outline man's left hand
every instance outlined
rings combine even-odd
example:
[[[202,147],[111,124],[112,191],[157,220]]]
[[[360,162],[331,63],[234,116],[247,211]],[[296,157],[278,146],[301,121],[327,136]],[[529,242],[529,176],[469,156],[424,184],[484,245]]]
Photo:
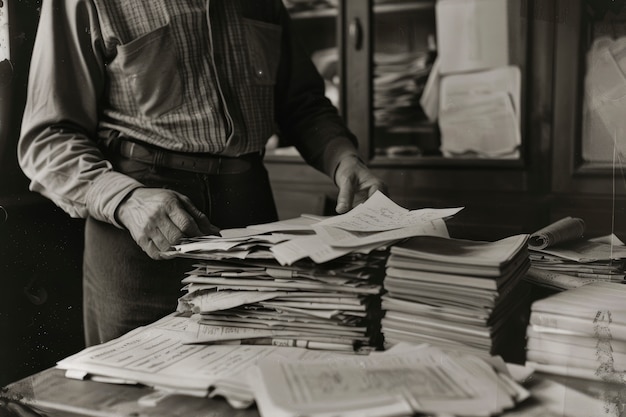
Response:
[[[370,171],[364,163],[355,155],[350,155],[341,160],[336,170],[334,180],[339,189],[336,210],[338,214],[344,213],[366,200],[378,190],[386,194],[387,190],[386,185]]]

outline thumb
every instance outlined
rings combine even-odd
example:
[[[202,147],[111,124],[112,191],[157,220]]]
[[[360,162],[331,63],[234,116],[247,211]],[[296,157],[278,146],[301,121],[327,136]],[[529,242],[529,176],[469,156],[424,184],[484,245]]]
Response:
[[[343,182],[339,184],[339,189],[337,201],[336,209],[335,209],[338,214],[342,214],[348,211],[352,208],[353,201],[355,192],[353,182],[348,180]]]
[[[207,216],[198,209],[195,206],[187,197],[183,195],[179,195],[179,198],[188,213],[192,215],[201,232],[207,235],[219,234],[219,228],[211,224]]]

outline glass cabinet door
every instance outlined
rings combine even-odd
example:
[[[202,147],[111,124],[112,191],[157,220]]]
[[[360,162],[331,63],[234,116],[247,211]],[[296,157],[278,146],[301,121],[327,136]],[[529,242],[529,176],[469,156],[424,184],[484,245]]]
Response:
[[[624,116],[626,111],[626,6],[621,2],[598,2],[587,0],[579,2],[568,2],[561,4],[556,12],[555,52],[554,119],[554,173],[552,187],[556,193],[587,193],[591,195],[626,195],[626,182],[615,178],[622,173],[626,152],[626,124]]]
[[[583,163],[598,167],[611,167],[617,158],[626,155],[626,123],[624,117],[626,110],[626,9],[614,2],[614,7],[588,7],[583,16],[583,33],[584,67],[582,103],[581,157]]]
[[[374,0],[369,2],[371,7],[372,77],[371,112],[372,128],[370,140],[371,154],[376,159],[391,163],[437,161],[454,165],[469,160],[521,161],[523,154],[525,35],[525,11],[520,0]]]
[[[420,101],[437,55],[436,46],[435,1],[382,1],[374,1],[373,28],[373,81],[372,110],[374,155],[385,157],[411,157],[437,154],[439,146],[437,124],[426,116]]]

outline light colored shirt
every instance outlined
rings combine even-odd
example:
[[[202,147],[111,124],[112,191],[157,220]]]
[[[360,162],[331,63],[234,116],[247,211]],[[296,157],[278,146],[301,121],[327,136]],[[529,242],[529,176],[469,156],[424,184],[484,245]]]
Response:
[[[142,184],[112,168],[98,147],[112,130],[130,138],[174,151],[211,153],[232,156],[261,151],[270,135],[278,131],[296,146],[307,162],[331,176],[339,161],[348,154],[356,154],[355,139],[342,122],[335,109],[325,97],[323,81],[293,35],[289,17],[280,0],[48,0],[43,3],[32,59],[27,99],[18,151],[20,165],[31,181],[31,190],[41,193],[74,217],[91,217],[120,226],[115,219],[115,210],[127,194]]]

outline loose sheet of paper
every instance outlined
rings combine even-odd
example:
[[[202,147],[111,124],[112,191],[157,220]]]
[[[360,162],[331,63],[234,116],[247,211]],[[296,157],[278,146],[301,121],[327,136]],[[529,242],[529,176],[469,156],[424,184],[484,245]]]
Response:
[[[264,301],[289,294],[285,292],[265,291],[231,291],[227,290],[217,291],[213,291],[191,292],[179,298],[177,311],[182,312],[189,311],[193,313],[208,312],[224,310],[248,304]]]
[[[440,93],[439,125],[442,132],[442,140],[441,151],[448,156],[461,155],[472,152],[485,157],[509,157],[515,155],[521,142],[520,124],[521,76],[519,68],[512,66],[506,66],[478,72],[453,74],[442,78]]]
[[[440,72],[444,74],[479,70],[508,65],[509,61],[509,49],[508,8],[507,1],[499,0],[438,0],[435,7],[436,17],[438,56],[440,60]]]
[[[377,233],[352,232],[334,227],[330,226],[314,226],[317,234],[325,243],[336,249],[345,248],[352,248],[369,245],[379,245],[383,242],[391,242],[414,236],[424,235],[445,237],[449,237],[447,226],[443,220],[439,219],[428,222],[424,222],[399,229],[393,229]]]
[[[409,210],[398,205],[386,196],[381,191],[377,191],[368,200],[346,213],[342,215],[332,217],[312,225],[313,229],[322,226],[331,226],[349,231],[364,232],[379,232],[413,226],[452,216],[459,212],[463,208]]]

